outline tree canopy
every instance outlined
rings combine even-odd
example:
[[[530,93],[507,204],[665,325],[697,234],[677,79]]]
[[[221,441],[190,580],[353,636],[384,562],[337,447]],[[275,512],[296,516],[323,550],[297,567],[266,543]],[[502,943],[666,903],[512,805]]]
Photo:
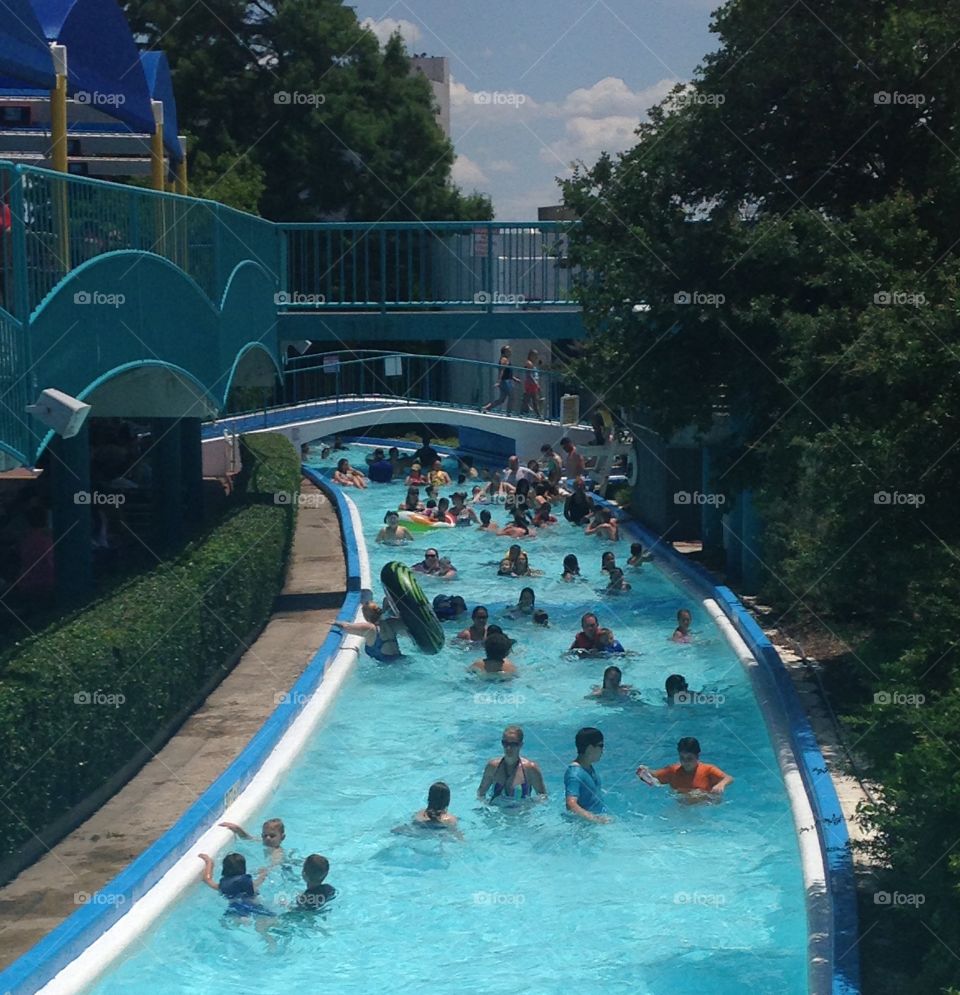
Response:
[[[410,61],[398,34],[381,47],[372,32],[360,26],[353,10],[338,0],[276,0],[272,3],[226,0],[197,4],[189,0],[130,0],[123,6],[136,36],[146,46],[163,48],[170,62],[181,128],[191,136],[190,182],[194,192],[285,221],[486,219],[493,216],[489,199],[479,194],[463,195],[449,180],[455,152],[434,119],[432,90],[424,77],[410,72]]]

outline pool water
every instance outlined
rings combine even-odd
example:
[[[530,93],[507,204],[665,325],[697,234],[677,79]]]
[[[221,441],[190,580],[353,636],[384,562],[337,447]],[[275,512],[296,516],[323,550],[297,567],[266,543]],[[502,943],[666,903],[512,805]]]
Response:
[[[405,488],[396,483],[348,491],[361,510],[378,600],[380,566],[394,558],[413,564],[432,543],[458,567],[455,580],[424,579],[426,594],[462,594],[471,609],[479,602],[517,643],[510,655],[520,671],[513,683],[481,683],[465,672],[479,650],[449,642],[439,656],[426,657],[401,636],[407,660],[382,665],[365,656],[299,761],[259,816],[284,819],[289,862],[272,870],[260,893],[266,903],[280,909],[300,891],[299,864],[311,851],[327,855],[338,897],[323,913],[283,917],[266,930],[225,918],[223,899],[199,883],[93,989],[98,993],[252,992],[411,993],[625,993],[654,995],[806,992],[806,917],[797,843],[787,797],[762,719],[740,664],[699,603],[649,564],[627,572],[633,591],[615,598],[601,595],[600,555],[610,547],[625,566],[630,539],[614,544],[588,536],[562,521],[523,545],[541,576],[531,582],[496,577],[497,563],[512,541],[471,529],[435,530],[402,549],[373,543],[386,509],[398,506]],[[524,755],[540,763],[550,797],[546,803],[507,809],[481,804],[474,796],[487,760],[501,755],[501,732],[515,722],[525,730]],[[650,789],[633,774],[639,761],[655,767],[676,761],[676,741],[687,734],[700,738],[704,758],[737,778],[720,804],[683,804],[666,788]],[[605,733],[605,752],[598,765],[611,824],[588,824],[564,814],[562,785],[577,729],[590,724]],[[585,610],[594,610],[630,652],[616,659],[640,700],[610,704],[586,698],[608,661],[565,655]],[[429,833],[417,838],[390,833],[424,805],[430,783],[446,780],[464,840]],[[551,619],[548,629],[500,617],[528,582]],[[714,692],[714,703],[667,707],[662,687],[667,674],[684,673],[691,688]],[[695,640],[686,646],[669,641],[679,606],[693,610]],[[561,583],[561,561],[567,552],[578,554],[585,581]],[[258,840],[237,844],[253,873],[264,864],[262,846]],[[449,640],[470,620],[443,623]]]

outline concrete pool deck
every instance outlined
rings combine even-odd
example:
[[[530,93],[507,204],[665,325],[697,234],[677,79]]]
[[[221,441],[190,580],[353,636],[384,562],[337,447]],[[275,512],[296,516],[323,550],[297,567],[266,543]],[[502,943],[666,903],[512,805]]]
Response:
[[[100,809],[0,891],[0,969],[5,968],[76,910],[86,895],[92,895],[163,834],[237,756],[306,667],[327,634],[346,594],[346,573],[341,531],[334,506],[312,483],[303,480],[301,492],[315,497],[299,508],[286,581],[263,632],[226,677],[156,755]]]

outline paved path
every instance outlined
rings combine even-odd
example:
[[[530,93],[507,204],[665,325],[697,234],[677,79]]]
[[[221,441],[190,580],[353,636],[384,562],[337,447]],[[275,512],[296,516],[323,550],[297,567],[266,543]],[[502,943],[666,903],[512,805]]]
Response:
[[[312,484],[304,480],[301,492],[316,494],[316,507],[300,506],[286,584],[264,631],[235,667],[159,753],[130,782],[64,840],[0,891],[0,968],[4,968],[76,910],[79,893],[93,894],[158,839],[236,757],[275,707],[276,696],[289,690],[324,639],[345,595],[346,579],[341,533],[334,508]]]

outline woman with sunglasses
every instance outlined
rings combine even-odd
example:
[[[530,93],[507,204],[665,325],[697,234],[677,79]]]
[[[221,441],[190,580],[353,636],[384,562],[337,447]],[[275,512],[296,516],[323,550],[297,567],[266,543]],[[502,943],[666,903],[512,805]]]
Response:
[[[484,606],[477,606],[473,611],[471,625],[460,632],[456,638],[460,640],[479,643],[485,640],[487,633],[487,626],[489,615],[488,609]]]
[[[513,724],[504,730],[501,741],[503,756],[488,760],[477,794],[478,799],[486,800],[488,792],[492,789],[489,800],[517,802],[531,798],[534,792],[541,798],[546,799],[547,793],[541,771],[537,763],[521,756],[523,741],[523,729]]]

